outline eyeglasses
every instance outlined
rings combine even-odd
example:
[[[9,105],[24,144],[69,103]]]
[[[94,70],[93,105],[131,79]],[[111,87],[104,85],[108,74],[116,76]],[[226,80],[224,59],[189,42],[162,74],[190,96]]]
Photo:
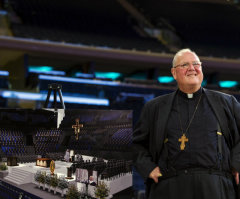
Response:
[[[187,62],[186,63],[180,64],[173,67],[174,68],[181,67],[181,68],[185,69],[189,68],[191,63]],[[192,62],[193,67],[197,69],[201,67],[202,63],[203,62],[199,62],[195,61],[197,62]]]

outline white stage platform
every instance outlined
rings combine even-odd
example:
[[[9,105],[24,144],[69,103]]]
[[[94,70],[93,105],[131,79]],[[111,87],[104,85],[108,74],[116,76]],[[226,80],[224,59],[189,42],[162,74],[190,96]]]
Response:
[[[19,164],[19,166],[8,166],[9,174],[4,179],[18,185],[34,182],[34,174],[38,171],[44,171],[48,174],[50,174],[51,173],[49,168],[39,167],[41,166],[36,166],[36,163],[34,162],[32,163]],[[55,165],[56,165],[54,173],[58,175],[58,177],[63,176],[67,176],[67,167],[69,167],[73,164],[69,162],[55,161]],[[71,180],[72,181],[76,180],[75,179]]]
[[[19,166],[8,166],[9,175],[4,178],[5,180],[17,185],[21,185],[29,183],[32,183],[37,184],[34,179],[34,174],[38,171],[44,171],[47,173],[45,174],[50,174],[50,168],[46,168],[38,166],[37,167],[35,162],[31,163],[19,164]],[[107,198],[110,198],[114,194],[119,192],[132,186],[132,173],[128,173],[120,177],[113,179],[115,180],[105,181],[104,179],[104,183],[106,183],[110,189],[110,197]],[[73,164],[71,162],[55,161],[55,169],[54,173],[59,177],[63,176],[64,177],[68,176],[67,175],[67,167],[69,167]],[[77,186],[80,192],[85,192],[86,190],[86,185],[82,183],[76,183],[76,181],[75,182],[76,176],[72,175],[73,179],[68,179],[66,180],[70,183],[75,183]],[[88,188],[88,193],[93,196],[94,196],[94,191],[95,187],[89,185]],[[83,157],[84,160],[90,160],[91,162],[91,157],[87,156]]]

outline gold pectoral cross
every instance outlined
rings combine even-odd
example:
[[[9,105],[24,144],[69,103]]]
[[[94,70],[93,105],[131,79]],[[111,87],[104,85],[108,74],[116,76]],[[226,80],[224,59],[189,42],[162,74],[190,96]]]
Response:
[[[76,119],[76,124],[74,125],[72,125],[72,129],[73,127],[75,132],[76,138],[76,140],[78,140],[78,136],[80,132],[80,128],[83,127],[83,124],[79,124],[79,119]]]
[[[185,142],[188,142],[188,139],[185,135],[184,133],[181,137],[181,139],[180,137],[178,141],[181,142],[180,146],[180,150],[184,150],[185,148]]]

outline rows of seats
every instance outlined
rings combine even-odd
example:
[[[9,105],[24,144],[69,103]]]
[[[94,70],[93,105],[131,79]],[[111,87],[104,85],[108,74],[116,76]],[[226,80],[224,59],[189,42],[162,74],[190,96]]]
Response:
[[[38,156],[34,154],[26,154],[22,155],[17,155],[18,161],[20,163],[26,163],[35,162]]]
[[[169,53],[170,51],[160,43],[157,39],[139,36],[133,28],[135,21],[129,18],[128,14],[125,11],[118,3],[109,1],[101,1],[101,5],[96,2],[98,1],[84,2],[68,1],[68,3],[61,1],[54,4],[54,0],[50,2],[45,0],[41,1],[11,0],[10,2],[14,10],[22,20],[23,24],[13,23],[11,27],[15,36],[20,37],[52,41],[71,43],[92,46],[99,46],[124,49],[134,49],[144,51],[164,52]],[[196,34],[193,34],[193,38],[189,35],[188,35],[190,42],[184,41],[183,47],[192,47],[201,56],[212,56],[234,58],[239,58],[238,50],[227,43],[221,45],[207,45],[208,41],[204,43],[198,42],[199,38],[196,39]],[[189,31],[183,27],[176,27],[181,29],[183,35]],[[114,11],[114,12],[109,13],[107,7],[111,7]],[[96,10],[101,10],[101,13],[96,12]],[[226,47],[229,51],[223,51]],[[205,37],[201,36],[201,38],[207,38],[205,35]]]
[[[4,181],[0,180],[0,198],[3,199],[15,199],[19,198],[26,199],[41,199],[41,198],[30,193],[21,189],[10,184]]]
[[[12,0],[10,1],[15,12],[22,19],[23,24],[12,23],[11,27],[15,36],[20,37],[62,42],[87,45],[92,46],[99,46],[126,49],[134,49],[146,51],[152,50],[150,51],[164,52],[169,51],[156,39],[148,38],[139,36],[133,28],[134,21],[130,20],[128,14],[118,2],[105,0],[100,3],[96,1],[87,2],[89,1],[68,1],[64,0],[60,2],[58,1],[53,5],[54,0],[50,1],[44,0],[40,1]],[[111,12],[109,12],[109,7],[111,7]]]
[[[115,132],[113,136],[112,135],[111,143],[108,144],[111,145],[117,149],[118,149],[122,150],[127,148],[128,146],[129,148],[132,142],[132,129],[130,128],[126,129],[119,129]]]
[[[132,50],[133,49],[143,51],[148,51],[161,52],[166,51],[157,40],[152,38],[144,39],[139,43],[139,39],[133,38],[129,39],[111,36],[111,37],[104,35],[96,35],[89,33],[69,32],[62,30],[62,31],[47,29],[43,29],[39,27],[34,27],[25,25],[25,26],[17,24],[13,24],[12,27],[16,36],[26,38],[36,39],[40,40],[60,42],[78,44],[92,46],[100,46],[104,47],[107,46],[112,48],[116,48]]]
[[[106,167],[106,163],[102,160],[104,159],[98,158],[99,159],[93,158],[92,161],[88,160],[84,161],[81,157],[80,160],[75,162],[71,165],[72,171],[74,174],[76,170],[76,168],[78,168],[85,169],[93,171],[94,170],[98,172],[100,174]]]
[[[59,130],[38,130],[34,136],[35,153],[38,154],[45,154],[51,152],[56,152],[58,148],[59,144],[60,134],[61,136],[61,131]]]
[[[64,158],[64,152],[49,152],[51,153],[47,153],[46,156],[56,161],[57,160],[63,160]]]
[[[129,150],[130,145],[132,140],[132,128],[124,128],[124,127],[119,129],[115,129],[113,126],[112,128],[107,130],[109,131],[105,133],[112,136],[107,137],[109,138],[107,139],[105,139],[103,144],[101,148],[104,150],[108,150],[121,151]]]
[[[81,136],[80,136],[78,140],[77,141],[75,136],[71,136],[70,140],[68,144],[69,148],[76,150],[76,149],[81,150],[89,150],[93,149],[94,143],[90,142],[92,141],[86,140],[85,139],[83,140]]]
[[[231,45],[229,45],[229,46],[225,44],[223,45],[210,45],[201,43],[191,42],[192,43],[187,43],[186,46],[194,50],[198,55],[202,56],[217,57],[221,57],[234,59],[238,58],[239,60],[240,56],[238,52],[238,49]],[[229,49],[227,50],[222,50],[224,49]]]
[[[100,173],[101,177],[101,179],[110,180],[112,180],[126,174],[127,173],[132,171],[132,161],[129,161],[121,160],[112,159],[108,161],[106,166],[102,172]]]
[[[102,176],[105,177],[110,178],[114,177],[115,178],[119,176],[124,175],[124,174],[132,171],[132,161],[118,160],[113,159],[109,160],[107,164],[106,171],[102,171],[107,173],[107,176]]]
[[[17,155],[24,154],[25,152],[25,147],[26,147],[24,143],[24,137],[22,132],[18,130],[6,129],[0,129],[0,145],[3,152],[7,155]]]
[[[115,178],[119,177],[127,173],[132,171],[132,161],[120,160],[113,159],[109,160],[106,164],[103,160],[99,159],[93,159],[92,161],[88,160],[89,161],[75,162],[71,167],[74,174],[76,170],[76,168],[86,169],[89,171],[97,171],[99,177],[101,175],[102,180],[103,179],[107,179],[111,180]]]
[[[112,138],[110,137],[107,141],[99,143],[93,142],[90,140],[76,140],[76,139],[73,135],[71,138],[69,143],[69,147],[73,148],[71,149],[88,150],[102,150],[113,151],[111,150],[117,151],[121,151],[128,150],[131,144],[131,133],[129,130],[129,135],[124,135],[122,137],[118,138]],[[125,129],[121,130],[124,131],[124,130]],[[126,134],[126,132],[124,133]],[[104,136],[103,134],[102,136]]]
[[[25,153],[25,147],[24,145],[21,147],[7,146],[2,146],[2,150],[7,156],[11,156],[23,154]]]
[[[0,144],[10,145],[9,144],[9,143],[13,144],[14,143],[19,144],[23,144],[23,133],[19,131],[11,130],[4,129],[0,129]]]
[[[0,184],[0,198],[8,199],[12,199],[19,198],[19,197],[21,193],[15,190],[9,189],[4,186],[5,185]]]

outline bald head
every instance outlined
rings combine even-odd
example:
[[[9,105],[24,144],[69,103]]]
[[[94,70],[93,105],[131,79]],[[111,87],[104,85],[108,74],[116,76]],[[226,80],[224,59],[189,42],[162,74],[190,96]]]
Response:
[[[184,49],[182,49],[177,52],[174,57],[172,63],[172,67],[176,66],[176,63],[179,57],[180,57],[184,54],[188,52],[191,53],[192,53],[200,60],[196,53],[188,48]]]

